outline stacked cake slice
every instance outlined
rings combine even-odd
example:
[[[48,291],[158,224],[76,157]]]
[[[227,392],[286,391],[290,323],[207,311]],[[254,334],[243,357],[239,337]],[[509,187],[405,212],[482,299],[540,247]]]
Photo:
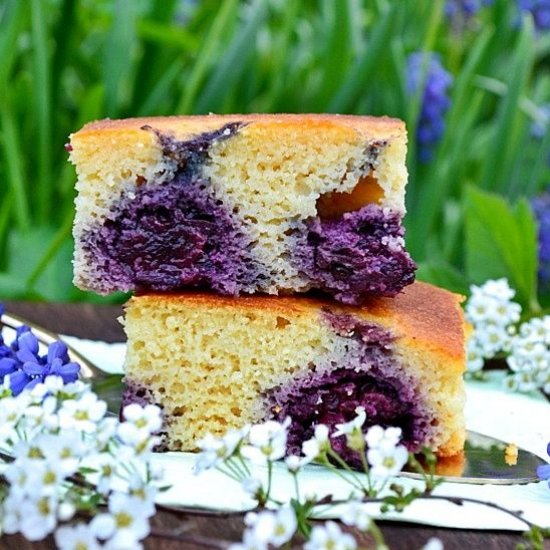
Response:
[[[137,292],[127,305],[125,325],[128,338],[125,402],[157,402],[164,409],[164,448],[191,451],[207,432],[222,434],[226,429],[272,418],[292,417],[290,445],[296,452],[318,422],[333,425],[352,419],[357,405],[366,408],[367,424],[400,425],[406,445],[414,452],[426,444],[443,457],[460,452],[464,439],[463,413],[464,323],[457,297],[443,290],[413,281],[415,266],[404,246],[402,221],[404,213],[406,135],[403,122],[386,118],[316,115],[201,116],[98,121],[72,135],[69,149],[78,174],[75,227],[75,284],[103,294],[118,290]]]

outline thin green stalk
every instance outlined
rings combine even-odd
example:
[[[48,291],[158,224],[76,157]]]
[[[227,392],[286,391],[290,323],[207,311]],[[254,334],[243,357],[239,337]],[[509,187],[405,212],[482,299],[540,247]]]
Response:
[[[47,40],[44,9],[44,3],[40,0],[31,0],[31,26],[33,89],[34,105],[34,118],[36,122],[37,148],[37,160],[36,203],[35,207],[38,214],[39,222],[44,223],[48,221],[53,208],[53,188],[54,182],[51,168],[52,120],[51,89],[50,77],[51,69],[48,40]]]
[[[28,229],[31,223],[31,219],[28,198],[26,192],[25,179],[23,170],[24,164],[24,158],[21,150],[20,139],[19,135],[8,100],[5,98],[0,104],[0,119],[2,123],[2,135],[1,135],[7,172],[7,176],[8,184],[12,194],[14,210],[13,216],[19,229],[24,230]]]
[[[219,46],[224,32],[229,25],[231,20],[234,19],[238,5],[238,0],[224,0],[219,8],[210,28],[203,41],[203,46],[194,62],[190,75],[186,78],[183,95],[177,108],[177,112],[183,114],[188,114],[193,110],[192,106],[195,101],[199,88],[202,83]]]
[[[226,475],[232,479],[240,483],[242,480],[235,474],[230,470],[224,468],[218,465],[217,467],[216,465],[216,469],[225,475]]]
[[[256,2],[249,6],[250,12],[247,20],[243,21],[239,29],[235,34],[232,41],[228,44],[224,54],[220,58],[202,92],[197,98],[194,111],[198,113],[206,113],[212,110],[220,109],[223,105],[228,93],[233,90],[238,80],[244,72],[254,49],[254,44],[258,31],[266,18],[267,10],[267,4],[263,2]]]
[[[70,236],[72,227],[73,219],[69,212],[63,224],[58,230],[51,242],[29,276],[26,283],[28,288],[33,288],[44,271],[60,249],[65,243]]]
[[[510,166],[514,159],[513,148],[515,129],[518,119],[518,109],[533,61],[533,28],[528,19],[524,21],[515,50],[515,54],[510,64],[509,77],[507,93],[500,105],[492,142],[488,152],[484,159],[482,174],[480,180],[480,187],[491,190],[502,188],[506,185],[508,180],[507,175],[510,171]]]
[[[1,61],[0,66],[0,96],[4,96],[6,89],[7,78],[16,57],[17,50],[16,43],[23,24],[26,13],[26,3],[19,0],[7,0],[4,10],[4,14],[0,24],[0,57]]]
[[[547,130],[536,151],[535,159],[521,190],[522,194],[529,197],[537,193],[540,189],[540,183],[543,179],[542,176],[547,166],[550,153],[550,121],[547,125]]]
[[[268,460],[267,466],[268,470],[268,475],[267,486],[265,496],[265,500],[267,501],[269,500],[272,486],[272,482],[273,464],[271,460]]]
[[[366,45],[362,55],[348,72],[339,89],[328,105],[328,112],[349,112],[353,103],[359,95],[365,92],[366,84],[372,77],[374,71],[380,62],[388,45],[388,37],[392,35],[397,20],[398,9],[393,6],[386,9],[383,13],[377,20],[376,25],[373,27],[370,39]]]
[[[336,461],[340,467],[350,474],[352,479],[349,479],[349,477],[341,474],[339,470],[328,463],[327,462],[327,466],[330,465],[330,469],[344,479],[349,483],[356,488],[360,490],[365,494],[367,494],[366,488],[358,476],[340,456],[332,450],[328,451],[328,455]]]

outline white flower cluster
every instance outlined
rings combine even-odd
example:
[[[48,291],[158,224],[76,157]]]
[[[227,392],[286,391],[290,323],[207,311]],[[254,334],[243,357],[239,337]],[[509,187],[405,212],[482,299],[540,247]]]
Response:
[[[521,324],[512,341],[509,354],[507,358],[507,363],[513,373],[506,380],[507,387],[513,390],[524,391],[529,391],[540,388],[546,393],[550,394],[550,316],[545,316],[541,318],[534,318]]]
[[[535,318],[518,325],[521,314],[521,306],[512,301],[515,292],[505,279],[487,281],[483,286],[471,286],[471,295],[465,307],[466,318],[473,326],[473,334],[468,343],[467,368],[470,373],[480,373],[486,359],[491,359],[500,354],[506,357],[506,361],[512,373],[504,380],[509,389],[521,391],[529,391],[539,388],[550,394],[550,316]]]
[[[158,439],[152,434],[161,427],[160,408],[151,406],[130,405],[123,410],[124,422],[107,415],[107,407],[87,385],[79,381],[65,385],[60,377],[51,376],[33,388],[14,397],[9,390],[9,382],[5,381],[0,401],[0,452],[13,459],[6,468],[4,474],[9,484],[5,499],[0,504],[0,519],[2,531],[9,534],[20,532],[28,541],[40,540],[55,531],[56,544],[62,550],[80,548],[90,549],[103,548],[122,550],[141,548],[140,542],[149,532],[149,518],[154,514],[155,482],[159,474],[152,471],[149,461],[152,449]],[[94,516],[90,523],[57,527],[60,523],[72,520],[79,511],[94,514],[98,504],[105,504],[108,511]]]
[[[481,286],[471,286],[471,295],[465,306],[465,317],[473,325],[474,331],[468,343],[467,358],[467,367],[470,372],[478,372],[483,368],[485,360],[495,357],[498,353],[508,351],[514,331],[515,324],[519,321],[521,313],[521,306],[511,300],[515,296],[515,292],[504,278],[498,280],[490,280]]]
[[[373,426],[363,433],[366,414],[362,407],[357,407],[355,418],[348,422],[336,425],[332,435],[328,426],[322,424],[315,426],[313,436],[302,443],[302,456],[286,455],[288,431],[292,421],[288,418],[283,422],[270,421],[236,430],[231,430],[222,438],[206,437],[199,444],[201,451],[196,460],[195,469],[197,474],[207,469],[216,468],[241,482],[246,492],[263,504],[269,503],[270,476],[264,486],[260,480],[251,476],[245,457],[253,462],[271,465],[273,461],[284,458],[289,472],[295,477],[296,496],[295,505],[301,503],[297,480],[301,468],[315,460],[331,467],[330,460],[341,465],[343,461],[333,449],[331,438],[345,436],[348,447],[355,450],[363,456],[368,486],[357,484],[359,479],[355,474],[350,481],[359,494],[363,495],[373,491],[377,485],[380,491],[389,478],[397,474],[408,461],[408,452],[401,442],[401,428]],[[264,510],[258,513],[248,513],[245,522],[246,526],[242,542],[231,546],[231,550],[266,549],[270,546],[281,546],[290,540],[298,527],[296,512],[290,505],[284,505],[275,511]],[[329,548],[352,550],[356,548],[356,541],[350,534],[344,532],[334,521],[314,527],[304,548],[310,550]],[[342,521],[347,525],[367,531],[372,524],[364,503],[352,500],[345,505],[342,512]],[[270,467],[267,476],[271,475]]]

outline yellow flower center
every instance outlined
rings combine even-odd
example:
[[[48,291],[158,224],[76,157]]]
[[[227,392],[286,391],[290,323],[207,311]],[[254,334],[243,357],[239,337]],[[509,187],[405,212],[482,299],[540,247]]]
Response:
[[[124,512],[121,512],[117,514],[116,513],[115,518],[117,527],[121,528],[125,528],[130,526],[132,523],[132,516]]]

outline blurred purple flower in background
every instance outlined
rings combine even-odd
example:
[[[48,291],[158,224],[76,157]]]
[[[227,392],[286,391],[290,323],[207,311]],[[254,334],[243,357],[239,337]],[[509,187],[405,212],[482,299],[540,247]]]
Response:
[[[550,290],[550,192],[546,192],[539,196],[534,198],[532,202],[533,210],[538,223],[539,262],[539,270],[538,279],[539,277],[540,290],[545,291]]]
[[[530,12],[533,17],[535,28],[540,31],[544,31],[550,29],[550,0],[517,0],[517,5],[520,10],[524,12]]]
[[[483,7],[492,4],[494,0],[447,0],[445,7],[445,14],[448,18],[461,17],[468,19],[476,15],[479,10]]]
[[[538,107],[538,114],[537,119],[532,124],[530,128],[530,132],[532,136],[538,139],[543,139],[550,126],[550,103],[542,105]]]
[[[421,99],[421,107],[417,126],[416,135],[418,150],[418,158],[422,163],[431,160],[434,148],[444,134],[445,124],[444,117],[450,105],[450,100],[448,96],[448,89],[452,83],[453,79],[450,73],[446,71],[442,65],[438,54],[417,52],[409,55],[407,62],[406,83],[407,92],[412,95],[418,93],[422,84],[424,88]]]

